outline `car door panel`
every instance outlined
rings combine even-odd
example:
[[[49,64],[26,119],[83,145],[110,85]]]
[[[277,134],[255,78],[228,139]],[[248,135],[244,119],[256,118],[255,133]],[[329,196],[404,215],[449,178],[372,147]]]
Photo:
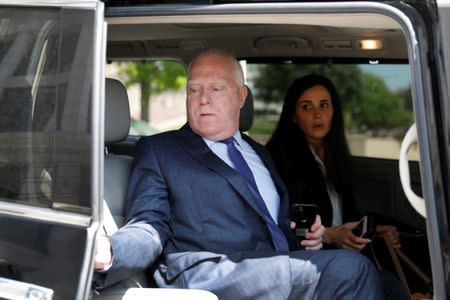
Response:
[[[0,1],[0,42],[3,46],[0,51],[0,184],[0,260],[5,268],[0,268],[0,277],[13,279],[32,289],[38,286],[52,290],[52,299],[85,299],[89,293],[92,274],[92,255],[95,236],[99,226],[99,205],[102,193],[102,150],[103,126],[101,117],[103,110],[102,77],[103,61],[99,59],[105,53],[103,13],[103,4],[94,0],[75,3],[62,1]]]
[[[41,222],[30,222],[30,220],[2,216],[0,223],[0,227],[10,229],[0,231],[0,258],[4,259],[4,262],[10,264],[15,270],[16,274],[13,279],[46,287],[52,287],[55,294],[55,298],[64,299],[74,299],[76,296],[77,287],[85,250],[86,238],[87,238],[86,231],[82,231],[75,227],[69,225],[63,226],[59,224],[41,224]]]
[[[450,2],[439,0],[437,3],[439,22],[436,29],[436,47],[439,54],[437,57],[437,68],[438,72],[441,76],[435,81],[439,88],[440,100],[439,104],[440,110],[438,113],[440,118],[441,123],[439,123],[440,132],[441,150],[440,154],[442,162],[442,183],[445,195],[445,199],[440,205],[442,215],[439,219],[437,226],[439,234],[436,240],[442,245],[442,255],[444,263],[443,265],[446,278],[446,283],[447,293],[450,294],[450,238],[449,233],[450,229],[449,225],[450,213],[450,187],[449,183],[450,173],[450,154],[449,156],[450,143],[450,79],[448,75],[450,71]]]

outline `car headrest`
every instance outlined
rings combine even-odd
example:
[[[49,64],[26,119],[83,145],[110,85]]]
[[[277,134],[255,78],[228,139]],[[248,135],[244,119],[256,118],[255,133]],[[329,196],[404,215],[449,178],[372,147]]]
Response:
[[[244,105],[241,109],[240,113],[239,130],[242,131],[247,131],[252,127],[254,111],[253,96],[251,91],[249,87],[247,86],[246,86],[248,93]]]
[[[120,81],[113,79],[107,78],[105,82],[105,143],[110,143],[124,140],[128,135],[130,127],[130,113],[129,102],[126,88]]]

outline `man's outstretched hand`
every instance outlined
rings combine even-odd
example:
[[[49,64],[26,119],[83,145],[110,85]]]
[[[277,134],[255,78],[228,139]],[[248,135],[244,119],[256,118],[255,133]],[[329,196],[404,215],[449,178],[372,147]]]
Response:
[[[96,251],[94,259],[95,263],[95,270],[102,270],[106,268],[110,265],[112,260],[111,245],[109,239],[104,235],[99,235],[97,240]]]

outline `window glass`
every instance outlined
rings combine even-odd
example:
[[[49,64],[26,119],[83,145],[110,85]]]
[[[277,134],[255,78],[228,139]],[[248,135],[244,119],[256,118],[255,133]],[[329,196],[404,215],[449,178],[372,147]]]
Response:
[[[86,213],[90,213],[91,203],[90,183],[91,179],[91,143],[92,135],[90,125],[92,70],[93,13],[74,9],[0,8],[0,193],[0,200],[28,205]]]
[[[352,155],[381,158],[398,159],[401,141],[408,128],[414,123],[409,74],[409,65],[404,63],[383,63],[379,61],[370,61],[361,64],[324,62],[303,64],[287,61],[273,63],[241,61],[245,72],[247,85],[252,89],[255,111],[254,123],[248,134],[264,145],[273,133],[278,121],[286,91],[292,81],[301,76],[312,73],[321,74],[331,79],[336,87],[343,106],[343,116],[348,140]],[[118,79],[127,86],[132,120],[130,131],[131,135],[149,135],[168,130],[177,129],[186,122],[185,93],[186,74],[185,68],[181,63],[173,61],[150,61],[148,62],[115,62],[108,65],[106,71],[107,77]],[[418,150],[413,146],[409,153],[410,159],[418,160]]]
[[[151,135],[160,132],[180,128],[186,121],[186,93],[185,89],[186,81],[186,70],[184,65],[176,61],[166,60],[159,61],[137,62],[138,61],[124,62],[115,62],[111,63],[106,66],[106,77],[120,80],[126,86],[130,103],[131,124],[130,129],[130,135]]]
[[[311,64],[300,64],[289,61],[279,63],[246,63],[247,83],[252,90],[254,96],[255,116],[253,127],[249,131],[250,135],[263,144],[267,142],[275,128],[280,115],[285,94],[291,82],[300,77],[312,73],[320,74],[329,78],[336,86],[343,108],[343,114],[346,132],[352,155],[394,159],[398,159],[401,141],[406,131],[414,122],[408,64],[384,64],[378,61],[372,61],[365,64],[338,64],[330,62]],[[417,149],[413,148],[410,152],[411,159],[418,159]]]

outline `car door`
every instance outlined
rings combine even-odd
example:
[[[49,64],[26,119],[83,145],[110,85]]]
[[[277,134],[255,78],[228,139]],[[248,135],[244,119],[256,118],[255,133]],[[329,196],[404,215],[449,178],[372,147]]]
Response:
[[[400,173],[404,190],[413,207],[426,219],[428,242],[433,278],[434,299],[446,299],[450,292],[449,271],[450,238],[448,225],[449,215],[449,154],[449,104],[448,75],[450,70],[449,34],[450,10],[448,1],[437,1],[432,4],[416,1],[410,6],[400,6],[408,17],[415,29],[415,33],[410,37],[416,44],[411,46],[411,60],[414,66],[412,70],[412,82],[414,97],[414,107],[416,122],[410,129],[404,139],[400,153]],[[412,192],[406,155],[408,147],[417,140],[420,151],[420,169],[422,181],[423,198],[419,197]]]
[[[92,258],[95,237],[99,227],[100,206],[102,195],[103,145],[103,103],[105,40],[106,25],[103,20],[103,3],[95,0],[75,1],[0,1],[0,299],[87,299],[92,275]]]
[[[450,295],[450,227],[449,223],[450,217],[450,185],[449,181],[450,175],[450,76],[450,1],[437,0],[438,25],[435,29],[436,39],[436,70],[437,74],[436,83],[439,87],[435,99],[439,99],[436,104],[439,109],[437,113],[438,119],[437,127],[439,140],[439,156],[441,160],[440,168],[441,176],[437,186],[442,186],[442,195],[440,201],[436,205],[436,219],[433,223],[436,233],[434,250],[437,256],[439,254],[443,261],[443,271],[446,279],[445,284],[447,291],[447,295]]]

